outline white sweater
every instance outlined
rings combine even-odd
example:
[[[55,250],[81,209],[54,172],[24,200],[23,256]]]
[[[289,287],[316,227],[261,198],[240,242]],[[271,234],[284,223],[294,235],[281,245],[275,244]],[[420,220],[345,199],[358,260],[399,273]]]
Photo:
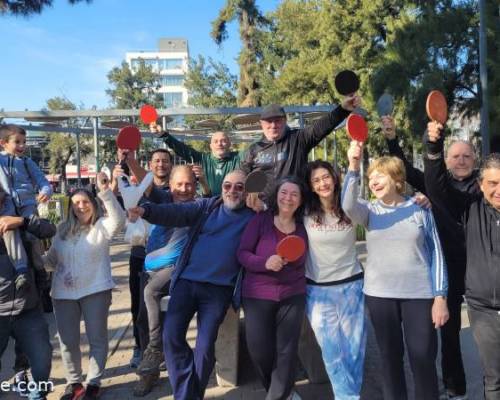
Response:
[[[88,295],[111,289],[115,286],[111,273],[110,246],[109,242],[118,230],[122,228],[125,222],[125,214],[111,190],[107,190],[98,194],[105,206],[108,216],[99,218],[89,231],[83,231],[75,236],[69,236],[66,240],[62,240],[59,234],[56,235],[45,259],[46,268],[55,270],[52,281],[52,298],[74,300],[82,298]]]

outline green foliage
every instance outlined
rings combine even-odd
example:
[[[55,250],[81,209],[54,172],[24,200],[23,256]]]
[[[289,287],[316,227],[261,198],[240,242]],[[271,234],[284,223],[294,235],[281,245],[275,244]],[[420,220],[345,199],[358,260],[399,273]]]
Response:
[[[21,1],[17,0],[0,0],[0,15],[20,15],[26,17],[35,14],[39,14],[46,8],[52,6],[53,0],[25,0]],[[89,3],[93,0],[68,0],[70,4],[78,3],[84,1]]]
[[[45,154],[49,157],[49,169],[52,174],[60,173],[60,181],[62,185],[62,190],[65,190],[66,178],[66,171],[65,167],[71,158],[76,152],[76,139],[74,135],[55,132],[48,132],[49,142],[44,149]],[[66,98],[62,97],[55,97],[47,100],[47,108],[52,111],[57,110],[77,110],[76,105]],[[83,158],[91,152],[91,146],[81,139],[80,148],[80,153]],[[77,118],[73,118],[61,123],[68,127],[73,127],[82,123]]]
[[[107,95],[110,96],[113,107],[120,109],[137,109],[146,104],[150,104],[158,108],[162,107],[162,95],[156,91],[161,87],[160,78],[160,74],[154,71],[151,66],[146,66],[144,60],[139,60],[138,69],[132,70],[127,62],[122,62],[121,67],[115,67],[108,73],[107,77],[111,87],[106,90]]]
[[[262,15],[257,6],[255,0],[227,0],[224,6],[220,11],[218,17],[212,23],[212,30],[211,35],[215,42],[219,45],[228,37],[227,30],[227,24],[233,21],[237,20],[239,25],[240,38],[242,43],[242,49],[239,56],[240,76],[238,90],[238,105],[244,107],[259,106],[261,102],[260,84],[258,78],[258,64],[260,57],[258,45],[258,30],[268,24],[267,19]]]
[[[371,157],[385,152],[385,144],[381,135],[375,105],[379,96],[387,90],[395,97],[394,118],[404,145],[409,147],[418,142],[427,121],[425,114],[425,98],[431,89],[441,89],[450,103],[458,112],[477,113],[478,108],[477,89],[477,11],[472,0],[450,0],[418,2],[389,0],[308,0],[284,0],[268,17],[272,26],[258,35],[262,59],[259,68],[263,103],[302,104],[312,105],[337,103],[341,100],[334,88],[334,76],[343,69],[355,70],[360,78],[364,106],[369,112],[370,137],[368,147]],[[344,129],[337,133],[340,162],[344,164]]]

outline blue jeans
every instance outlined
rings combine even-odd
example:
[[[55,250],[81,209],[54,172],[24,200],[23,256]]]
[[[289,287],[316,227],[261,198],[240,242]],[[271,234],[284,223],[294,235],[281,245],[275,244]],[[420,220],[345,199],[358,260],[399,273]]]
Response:
[[[307,285],[307,303],[306,310],[308,318],[322,352],[322,358],[337,400],[352,400],[359,399],[362,384],[366,342],[366,324],[364,308],[363,279],[331,286]]]
[[[49,337],[48,326],[42,312],[38,307],[21,313],[20,315],[12,316],[0,316],[0,359],[3,354],[8,344],[10,336],[14,337],[21,350],[28,358],[34,382],[43,383],[39,386],[43,389],[44,383],[48,382],[51,368],[52,354],[52,348]],[[45,399],[47,392],[36,389],[29,392],[29,399],[34,400]]]
[[[232,298],[234,287],[216,285],[181,279],[174,286],[164,320],[163,333],[163,343],[166,363],[175,400],[202,400],[207,384],[215,363],[215,344],[219,327],[223,321]],[[186,339],[189,324],[195,313],[197,313],[197,334],[195,350],[192,351]]]

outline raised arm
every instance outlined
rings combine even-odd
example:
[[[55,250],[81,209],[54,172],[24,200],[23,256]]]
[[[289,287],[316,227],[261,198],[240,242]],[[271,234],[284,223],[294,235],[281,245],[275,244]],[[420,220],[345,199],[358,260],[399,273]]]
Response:
[[[362,199],[359,198],[359,181],[360,179],[359,172],[363,149],[361,142],[352,141],[348,151],[349,169],[344,179],[341,197],[341,202],[342,208],[353,223],[359,224],[368,227],[368,218],[369,212],[368,203]]]
[[[180,141],[174,137],[167,131],[162,131],[161,127],[154,122],[150,126],[150,131],[163,140],[177,155],[181,157],[188,162],[201,163],[203,156],[201,152],[199,152],[190,146]]]
[[[97,175],[97,183],[99,190],[98,196],[103,202],[107,212],[107,216],[100,218],[97,223],[101,225],[104,230],[106,237],[110,239],[125,225],[126,215],[112,191],[109,187],[109,181],[106,175],[102,172]]]
[[[381,119],[382,133],[384,134],[388,146],[389,154],[402,160],[405,166],[406,174],[406,181],[414,188],[421,193],[426,194],[424,173],[416,168],[409,162],[400,146],[396,132],[394,121],[391,116],[383,116]]]
[[[462,192],[452,186],[451,177],[446,169],[444,158],[442,130],[443,126],[435,121],[428,124],[428,132],[424,137],[424,164],[425,184],[427,189],[427,193],[432,203],[436,204],[443,209],[447,209],[459,221],[470,203],[477,197],[466,192]]]
[[[361,100],[358,95],[355,95],[344,98],[341,106],[336,107],[327,115],[319,119],[299,132],[299,142],[308,150],[313,148],[344,120],[350,113],[355,108],[360,104]]]

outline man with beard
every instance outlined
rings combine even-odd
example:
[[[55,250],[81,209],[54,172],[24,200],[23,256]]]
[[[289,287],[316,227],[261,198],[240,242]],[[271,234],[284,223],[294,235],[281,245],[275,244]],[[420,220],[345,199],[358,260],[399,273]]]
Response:
[[[254,212],[245,207],[246,195],[244,186],[245,174],[238,169],[226,175],[222,184],[222,198],[201,199],[190,203],[157,205],[150,203],[129,210],[129,217],[133,220],[140,216],[152,224],[178,227],[189,226],[188,240],[178,260],[171,280],[169,305],[165,315],[163,338],[164,351],[170,380],[175,398],[179,400],[197,400],[202,399],[215,362],[214,352],[218,329],[223,320],[235,291],[241,269],[236,257],[236,252],[242,232]],[[197,313],[197,333],[196,347],[193,353],[187,342],[186,337],[189,324],[195,313]]]

